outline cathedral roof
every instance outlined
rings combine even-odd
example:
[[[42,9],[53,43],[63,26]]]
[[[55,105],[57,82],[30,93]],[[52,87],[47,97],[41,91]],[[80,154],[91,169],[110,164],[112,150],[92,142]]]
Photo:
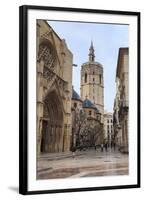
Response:
[[[82,101],[78,93],[73,89],[72,92],[72,99],[78,100]]]
[[[82,106],[84,107],[82,108],[90,108],[95,109],[96,112],[99,113],[99,111],[96,107],[90,100],[86,98],[83,102]]]

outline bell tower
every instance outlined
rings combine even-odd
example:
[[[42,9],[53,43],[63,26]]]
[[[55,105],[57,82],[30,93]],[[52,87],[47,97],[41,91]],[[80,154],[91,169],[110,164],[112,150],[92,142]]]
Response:
[[[100,63],[95,61],[95,52],[93,44],[92,40],[90,45],[88,57],[88,61],[82,64],[81,69],[81,97],[83,101],[86,97],[98,108],[102,116],[102,120],[103,122],[104,106],[104,92],[103,73],[103,67]]]

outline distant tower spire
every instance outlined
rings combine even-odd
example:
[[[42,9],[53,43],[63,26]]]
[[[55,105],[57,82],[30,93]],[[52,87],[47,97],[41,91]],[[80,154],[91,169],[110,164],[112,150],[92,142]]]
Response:
[[[89,55],[88,53],[89,57],[89,61],[93,62],[95,60],[95,56],[94,51],[93,42],[91,40],[91,45],[89,49]]]

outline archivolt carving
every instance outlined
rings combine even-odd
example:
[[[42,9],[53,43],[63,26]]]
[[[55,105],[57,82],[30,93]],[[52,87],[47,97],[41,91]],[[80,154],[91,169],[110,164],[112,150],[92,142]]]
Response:
[[[47,79],[48,83],[52,83],[50,85],[54,84],[53,83],[57,84],[57,85],[60,90],[65,92],[66,91],[68,87],[68,83],[61,78],[48,68],[46,67],[44,67],[43,77]]]
[[[53,92],[49,92],[51,93],[47,95],[44,101],[44,117],[51,121],[51,124],[61,124],[61,123],[63,120],[63,108],[62,103],[58,97],[55,91],[51,91]]]
[[[57,76],[56,79],[57,84],[59,88],[63,91],[66,91],[67,90],[67,86],[68,86],[67,82],[62,79],[61,78]]]
[[[41,44],[39,47],[38,60],[38,61],[42,60],[44,61],[44,65],[53,71],[55,66],[56,57],[55,52],[51,44],[50,45],[46,43],[47,44],[43,43],[45,44]]]

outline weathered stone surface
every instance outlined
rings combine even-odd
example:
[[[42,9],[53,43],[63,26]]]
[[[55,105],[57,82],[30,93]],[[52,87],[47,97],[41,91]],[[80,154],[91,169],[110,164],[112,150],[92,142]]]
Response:
[[[37,151],[39,155],[42,152],[56,152],[69,151],[70,147],[70,142],[71,128],[64,128],[67,127],[71,127],[71,108],[72,86],[72,65],[73,55],[67,47],[65,41],[61,39],[49,25],[45,20],[37,20],[37,82]]]

